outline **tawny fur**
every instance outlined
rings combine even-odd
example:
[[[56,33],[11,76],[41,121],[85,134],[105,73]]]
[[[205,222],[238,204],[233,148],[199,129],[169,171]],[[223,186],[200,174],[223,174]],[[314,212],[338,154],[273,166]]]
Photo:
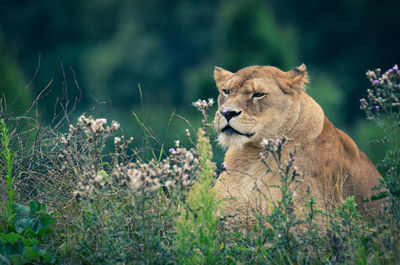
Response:
[[[219,143],[227,149],[224,162],[227,168],[217,180],[215,187],[220,198],[235,198],[227,201],[227,211],[233,215],[257,209],[268,213],[269,204],[266,200],[276,201],[282,197],[278,189],[268,187],[274,184],[280,184],[280,177],[274,174],[266,174],[266,169],[260,157],[262,140],[284,136],[293,139],[286,146],[286,154],[296,148],[295,164],[304,175],[304,182],[296,187],[295,207],[301,209],[305,198],[311,193],[317,200],[319,208],[330,209],[347,196],[354,196],[360,210],[369,215],[374,215],[378,210],[377,204],[362,202],[373,194],[372,188],[377,185],[380,175],[373,164],[348,135],[335,127],[327,118],[322,109],[304,90],[304,83],[308,82],[305,64],[286,72],[272,66],[253,66],[245,68],[235,73],[216,67],[214,73],[214,78],[219,89],[218,108],[214,121],[215,128],[220,132]],[[222,112],[226,111],[234,111],[240,114],[230,119],[229,125],[237,131],[248,136],[220,131],[229,124]],[[267,199],[255,189],[255,184],[265,194]]]

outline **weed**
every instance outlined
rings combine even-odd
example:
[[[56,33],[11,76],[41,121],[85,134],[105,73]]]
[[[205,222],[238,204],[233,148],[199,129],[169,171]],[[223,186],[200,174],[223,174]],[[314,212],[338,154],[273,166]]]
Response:
[[[0,204],[4,211],[4,215],[6,222],[9,226],[12,224],[13,213],[13,209],[12,207],[14,199],[15,189],[14,185],[13,164],[13,159],[14,153],[11,153],[9,146],[10,140],[8,130],[3,119],[0,119],[0,132],[1,146],[0,157],[1,161],[0,166],[4,173],[3,177],[6,182],[7,186],[6,192],[7,194],[7,201],[3,202],[0,198]]]
[[[218,245],[218,240],[217,227],[219,219],[217,214],[220,209],[219,203],[216,197],[216,194],[212,187],[215,177],[215,164],[211,162],[212,156],[212,149],[208,137],[205,136],[205,132],[200,128],[197,135],[197,149],[199,158],[199,176],[196,184],[194,184],[189,193],[181,211],[181,215],[176,224],[177,229],[176,242],[177,256],[178,264],[217,264],[222,262],[221,253],[221,249]]]

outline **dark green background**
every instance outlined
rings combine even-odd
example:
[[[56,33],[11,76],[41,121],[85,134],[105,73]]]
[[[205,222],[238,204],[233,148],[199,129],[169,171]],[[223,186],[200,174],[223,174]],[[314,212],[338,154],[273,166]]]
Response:
[[[197,125],[200,117],[189,104],[199,98],[218,97],[212,75],[214,66],[219,66],[234,71],[253,64],[272,65],[288,70],[304,62],[309,70],[311,81],[308,91],[323,107],[328,117],[339,127],[351,135],[376,163],[381,157],[383,151],[367,145],[378,133],[371,123],[363,120],[363,114],[359,109],[359,98],[365,96],[368,85],[364,71],[378,67],[388,68],[399,62],[400,39],[399,0],[339,0],[335,1],[297,0],[280,1],[242,0],[237,1],[217,0],[184,0],[180,1],[152,0],[99,0],[93,1],[70,0],[62,1],[2,0],[0,11],[0,91],[5,94],[9,107],[8,111],[18,111],[20,107],[29,102],[52,80],[48,95],[40,101],[40,111],[43,122],[49,123],[52,119],[57,98],[63,98],[67,94],[71,101],[80,94],[73,81],[72,67],[83,93],[76,115],[96,105],[95,116],[118,120],[128,135],[134,135],[138,144],[142,141],[141,132],[132,113],[133,109],[148,126],[152,127],[161,141],[166,140],[168,145],[172,145],[171,139],[184,138],[185,121],[174,117],[167,130],[169,118],[174,110]],[[30,86],[26,87],[34,74],[41,55],[39,72]],[[143,96],[141,100],[138,84],[142,87]]]

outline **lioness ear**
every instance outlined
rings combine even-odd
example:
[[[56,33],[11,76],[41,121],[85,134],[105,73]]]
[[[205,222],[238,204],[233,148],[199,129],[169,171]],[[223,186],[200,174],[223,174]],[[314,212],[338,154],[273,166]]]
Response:
[[[286,72],[285,77],[281,78],[280,78],[279,82],[281,86],[281,87],[285,93],[291,93],[294,91],[298,91],[304,90],[306,82],[307,83],[309,83],[309,79],[308,77],[306,65],[304,63],[299,66],[294,68],[288,72]]]
[[[214,77],[216,84],[218,88],[222,88],[220,87],[229,79],[233,76],[233,72],[232,74],[231,72],[226,70],[219,67],[215,67],[214,72]]]

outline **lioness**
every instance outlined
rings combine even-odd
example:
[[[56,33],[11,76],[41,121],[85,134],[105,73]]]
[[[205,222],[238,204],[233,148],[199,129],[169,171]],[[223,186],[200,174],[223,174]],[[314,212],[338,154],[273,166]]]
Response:
[[[348,196],[354,196],[360,210],[369,215],[377,211],[376,204],[362,202],[373,194],[372,188],[377,185],[380,175],[375,167],[349,136],[334,126],[324,114],[322,109],[305,91],[304,87],[308,80],[305,64],[303,64],[287,72],[271,66],[253,66],[242,69],[235,73],[216,67],[214,71],[215,82],[219,90],[218,107],[213,124],[220,133],[218,140],[221,145],[227,148],[224,163],[226,167],[216,182],[215,186],[218,196],[236,198],[227,202],[227,207],[232,214],[245,211],[251,208],[257,208],[268,212],[270,203],[264,200],[277,200],[281,198],[280,189],[267,187],[280,184],[280,177],[273,174],[266,174],[266,167],[261,160],[262,140],[284,136],[292,139],[284,149],[292,151],[295,147],[297,151],[293,162],[304,175],[303,182],[296,191],[295,202],[298,197],[296,208],[302,208],[305,202],[301,198],[306,198],[309,193],[316,198],[319,207],[330,207]],[[256,182],[258,187],[265,187],[262,196],[255,188]]]

